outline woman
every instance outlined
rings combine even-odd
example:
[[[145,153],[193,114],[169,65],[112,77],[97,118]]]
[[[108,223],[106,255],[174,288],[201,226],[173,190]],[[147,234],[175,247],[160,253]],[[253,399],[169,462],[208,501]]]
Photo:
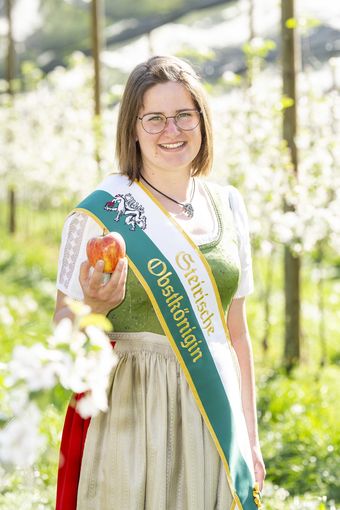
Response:
[[[78,208],[66,221],[63,233],[58,276],[58,292],[55,321],[72,314],[65,303],[65,295],[82,300],[95,312],[107,315],[113,324],[112,338],[119,361],[113,372],[109,393],[110,410],[91,420],[86,437],[84,452],[77,451],[81,464],[76,509],[121,510],[222,510],[238,508],[253,509],[260,505],[258,491],[262,489],[265,472],[257,430],[252,351],[246,319],[245,296],[252,291],[252,274],[246,212],[242,199],[234,187],[223,188],[205,182],[200,178],[209,172],[212,162],[212,134],[208,107],[202,86],[193,69],[186,63],[174,57],[154,57],[134,69],[129,77],[121,103],[117,132],[117,157],[121,174],[109,176]],[[126,238],[128,263],[122,258],[107,284],[103,282],[103,261],[98,261],[92,273],[85,252],[86,241],[102,232],[118,230]],[[59,491],[59,508],[63,508]]]

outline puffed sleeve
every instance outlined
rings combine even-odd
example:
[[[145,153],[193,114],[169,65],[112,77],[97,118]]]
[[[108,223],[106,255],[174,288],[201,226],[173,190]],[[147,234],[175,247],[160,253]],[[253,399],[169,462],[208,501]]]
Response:
[[[249,231],[248,217],[244,201],[239,191],[234,186],[228,186],[229,202],[231,208],[233,212],[238,239],[239,253],[241,272],[238,288],[233,298],[239,298],[244,297],[252,293],[254,289],[254,284],[252,266],[252,261],[250,240]]]
[[[57,282],[57,289],[61,291],[66,295],[77,300],[82,300],[84,296],[79,280],[80,265],[87,258],[86,253],[86,245],[88,240],[93,237],[100,235],[102,231],[101,227],[90,217],[84,213],[76,212],[68,216],[64,224],[59,255]]]

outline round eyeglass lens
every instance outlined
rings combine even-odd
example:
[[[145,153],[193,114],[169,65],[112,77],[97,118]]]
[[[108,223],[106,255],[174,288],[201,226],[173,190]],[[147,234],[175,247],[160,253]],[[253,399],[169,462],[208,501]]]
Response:
[[[175,118],[176,125],[181,129],[186,130],[191,130],[197,127],[198,124],[200,120],[200,114],[198,111],[192,110],[188,110],[190,111],[183,111],[178,113]]]
[[[161,114],[148,114],[150,115],[146,115],[141,119],[143,128],[149,133],[157,133],[162,131],[165,127],[167,121],[165,116]]]
[[[152,134],[156,134],[164,130],[167,124],[167,118],[174,118],[177,127],[183,130],[192,130],[196,128],[199,123],[200,119],[200,113],[195,110],[189,110],[180,112],[175,116],[166,117],[165,115],[161,114],[148,114],[144,116],[140,119],[143,127],[148,133]]]

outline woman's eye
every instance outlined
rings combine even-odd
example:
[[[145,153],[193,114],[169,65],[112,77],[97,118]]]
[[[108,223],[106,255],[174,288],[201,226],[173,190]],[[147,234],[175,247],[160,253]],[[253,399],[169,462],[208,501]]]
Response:
[[[177,117],[180,119],[191,118],[192,116],[192,112],[190,111],[186,111],[178,113]]]
[[[149,122],[161,122],[163,119],[163,117],[158,115],[154,115],[154,116],[149,117],[146,119],[148,123]]]

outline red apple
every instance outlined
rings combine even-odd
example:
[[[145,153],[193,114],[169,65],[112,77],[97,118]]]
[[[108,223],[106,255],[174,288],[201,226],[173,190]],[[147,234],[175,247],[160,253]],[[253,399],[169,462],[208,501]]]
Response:
[[[109,234],[92,238],[87,243],[86,252],[90,263],[93,268],[98,260],[104,260],[104,272],[109,274],[113,272],[120,258],[125,257],[126,251],[126,246],[123,238],[118,232],[110,232]]]

